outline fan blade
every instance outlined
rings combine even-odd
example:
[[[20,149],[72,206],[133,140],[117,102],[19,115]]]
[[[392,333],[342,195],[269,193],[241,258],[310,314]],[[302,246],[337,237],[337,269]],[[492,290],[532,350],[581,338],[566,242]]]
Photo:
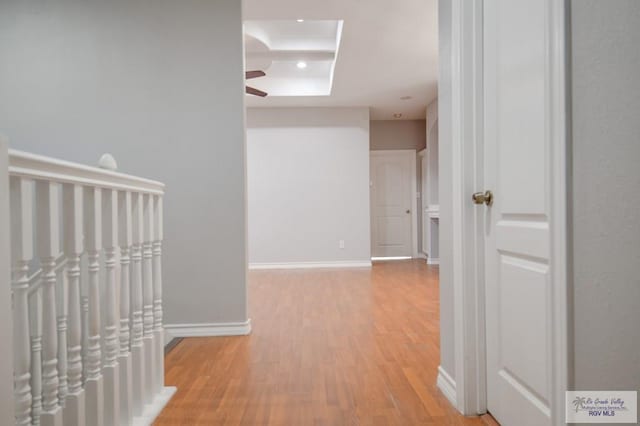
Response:
[[[266,73],[264,71],[258,70],[255,70],[251,71],[246,71],[245,74],[245,78],[247,79],[251,79],[255,78],[262,77],[266,76]]]
[[[246,93],[249,94],[262,97],[266,97],[268,94],[265,92],[254,88],[249,86],[245,86],[246,88]]]

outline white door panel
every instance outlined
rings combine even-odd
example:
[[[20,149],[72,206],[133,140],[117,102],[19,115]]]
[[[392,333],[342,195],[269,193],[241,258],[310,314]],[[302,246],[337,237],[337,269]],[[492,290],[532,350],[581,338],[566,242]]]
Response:
[[[412,236],[411,213],[413,205],[412,190],[413,169],[412,164],[414,158],[412,153],[378,153],[371,155],[371,175],[372,257],[396,257],[412,255]]]
[[[489,411],[503,425],[551,425],[550,408],[551,347],[550,324],[550,284],[549,267],[550,245],[549,218],[550,180],[548,114],[547,52],[545,48],[548,38],[547,0],[484,0],[485,186],[495,192],[493,205],[487,208],[485,264],[487,345],[487,403]]]

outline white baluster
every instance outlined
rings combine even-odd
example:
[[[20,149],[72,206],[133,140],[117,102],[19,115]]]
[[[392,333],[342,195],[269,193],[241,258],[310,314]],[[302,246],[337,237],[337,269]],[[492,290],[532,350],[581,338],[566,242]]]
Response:
[[[103,238],[105,250],[106,283],[105,288],[105,306],[104,319],[105,323],[104,334],[104,366],[103,370],[105,403],[104,407],[105,419],[105,425],[117,425],[120,420],[119,372],[118,357],[119,351],[118,328],[119,324],[118,317],[119,311],[117,306],[116,293],[117,289],[116,270],[117,263],[116,252],[118,245],[118,195],[116,190],[110,189],[102,189],[103,223]]]
[[[11,228],[12,270],[12,293],[13,301],[14,383],[15,415],[16,425],[31,425],[31,407],[32,401],[30,380],[31,376],[31,354],[29,320],[29,305],[28,290],[29,286],[28,273],[28,262],[33,257],[32,236],[32,182],[18,177],[12,177],[10,181]]]
[[[132,360],[130,354],[130,323],[129,319],[130,311],[130,249],[132,242],[132,217],[131,192],[121,191],[118,195],[118,222],[121,272],[120,287],[120,332],[119,336],[120,342],[119,360],[120,376],[120,424],[130,424],[133,417],[132,404]]]
[[[159,394],[164,386],[164,339],[162,297],[162,248],[161,250],[163,235],[162,196],[154,196],[154,232],[155,240],[153,244],[153,282],[154,304],[154,327],[155,359],[156,363],[155,367],[155,388],[154,393]]]
[[[43,319],[42,380],[43,396],[42,400],[43,410],[40,421],[44,425],[60,425],[62,421],[62,411],[59,404],[58,391],[59,380],[58,373],[58,342],[56,300],[56,284],[57,278],[55,270],[57,258],[59,254],[59,213],[58,184],[47,181],[36,181],[36,234],[37,248],[42,270]]]
[[[143,223],[144,232],[143,255],[143,327],[145,354],[146,358],[145,363],[145,403],[151,404],[155,395],[154,389],[155,369],[156,364],[155,359],[155,347],[153,337],[154,319],[153,306],[154,300],[153,277],[153,253],[154,231],[154,213],[153,196],[149,194],[143,195],[143,210],[144,214]]]
[[[85,242],[88,259],[88,287],[89,317],[87,326],[88,330],[88,345],[86,353],[86,378],[85,382],[86,396],[86,419],[88,425],[103,426],[104,403],[103,380],[101,372],[101,338],[100,334],[101,328],[99,276],[100,268],[99,262],[101,247],[101,188],[86,187],[84,191],[84,222]]]
[[[65,423],[71,425],[85,425],[85,396],[82,384],[83,365],[82,360],[82,306],[80,282],[80,257],[83,250],[83,216],[82,187],[74,184],[64,184],[63,192],[64,253],[67,259],[67,264],[65,270],[67,279],[68,295],[67,369],[68,392],[64,412]]]
[[[10,153],[11,206],[12,292],[14,379],[14,408],[17,425],[74,426],[101,426],[142,424],[147,421],[146,416],[170,399],[176,389],[164,387],[164,340],[162,298],[162,183],[112,172],[116,165],[111,157],[104,155],[101,164],[107,171],[15,151]],[[62,245],[59,236],[60,228],[64,230]],[[41,269],[32,276],[34,266]]]
[[[66,273],[61,275],[58,281],[59,286],[56,291],[57,299],[57,311],[58,315],[57,320],[58,362],[57,366],[58,370],[58,396],[59,404],[63,409],[63,413],[66,405],[66,398],[68,394],[68,371],[67,342],[68,318],[68,281]]]
[[[143,342],[143,326],[142,313],[143,307],[142,256],[141,247],[143,240],[143,195],[135,192],[132,196],[132,205],[133,215],[132,228],[133,232],[132,261],[131,299],[132,309],[131,345],[133,374],[132,380],[133,390],[133,413],[137,416],[142,414],[145,402],[145,348]]]
[[[82,366],[83,370],[82,377],[83,386],[86,385],[87,373],[87,362],[88,356],[89,336],[89,296],[81,296],[81,307],[82,329],[82,346],[81,350],[82,356]],[[84,293],[87,294],[88,290],[84,289]],[[85,395],[85,402],[86,400],[86,393]]]
[[[40,418],[42,411],[42,319],[42,290],[39,286],[31,296],[29,303],[30,318],[31,350],[31,377],[32,399],[32,423],[35,425],[41,425]]]

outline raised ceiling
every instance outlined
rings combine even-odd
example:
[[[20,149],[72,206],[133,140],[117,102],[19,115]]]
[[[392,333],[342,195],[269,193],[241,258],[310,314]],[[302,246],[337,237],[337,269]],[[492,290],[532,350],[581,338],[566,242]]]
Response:
[[[308,96],[270,96],[266,98],[247,96],[247,105],[251,107],[328,107],[369,106],[373,120],[395,119],[394,114],[401,113],[403,119],[424,119],[426,107],[437,95],[438,50],[437,29],[437,0],[286,0],[244,0],[244,18],[250,28],[253,21],[275,21],[269,29],[273,39],[287,39],[291,32],[303,29],[293,24],[304,24],[310,21],[343,21],[330,95]],[[301,34],[297,51],[308,51],[320,39]],[[255,37],[255,33],[248,38],[247,49],[260,50],[253,37],[264,43],[264,38]],[[247,67],[258,64],[259,56],[247,54]],[[262,89],[259,79],[250,80],[249,84]],[[286,49],[274,48],[273,44],[267,47],[272,50],[286,50],[292,47],[290,43]],[[297,19],[305,19],[304,23],[298,23]],[[278,75],[276,69],[270,73]],[[288,68],[287,72],[297,71]]]
[[[264,70],[267,75],[247,84],[268,92],[270,97],[283,96],[327,96],[331,94],[331,87],[335,61],[337,55],[342,25],[342,21],[330,20],[313,21],[309,20],[272,21],[266,20],[249,20],[244,22],[245,40],[246,70]]]

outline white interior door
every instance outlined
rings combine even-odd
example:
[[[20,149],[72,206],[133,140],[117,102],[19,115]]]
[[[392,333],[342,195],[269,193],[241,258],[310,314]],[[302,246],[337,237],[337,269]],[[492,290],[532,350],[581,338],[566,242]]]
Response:
[[[412,257],[412,216],[413,200],[412,193],[415,186],[415,151],[373,151],[371,155],[371,197],[372,257]]]
[[[550,100],[549,92],[548,23],[547,13],[549,0],[484,0],[485,188],[493,191],[493,205],[487,208],[485,259],[487,362],[487,405],[490,412],[502,425],[535,426],[551,425],[551,330],[550,228],[551,178],[549,122]]]

